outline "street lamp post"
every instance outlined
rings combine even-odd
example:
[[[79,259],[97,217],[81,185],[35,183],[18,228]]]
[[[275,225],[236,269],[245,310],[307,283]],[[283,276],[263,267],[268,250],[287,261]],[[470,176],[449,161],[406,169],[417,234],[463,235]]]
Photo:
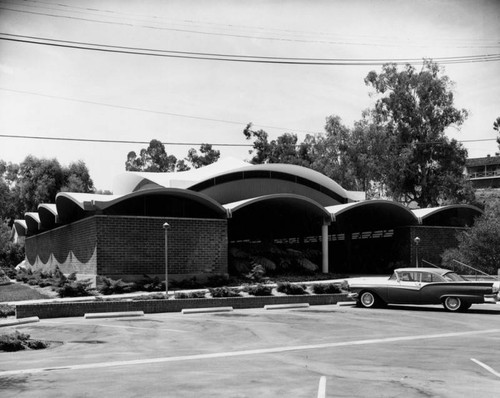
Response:
[[[419,267],[418,254],[418,249],[420,241],[420,238],[418,237],[417,236],[414,240],[416,247],[415,245],[416,251],[416,265],[417,269]]]
[[[169,297],[168,290],[169,283],[168,285],[168,230],[170,229],[170,225],[168,223],[164,223],[163,226],[165,238],[165,283],[166,299],[170,298]]]

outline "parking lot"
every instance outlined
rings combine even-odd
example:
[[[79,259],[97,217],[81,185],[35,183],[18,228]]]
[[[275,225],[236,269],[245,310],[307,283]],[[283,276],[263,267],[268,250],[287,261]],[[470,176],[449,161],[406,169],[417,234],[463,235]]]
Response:
[[[495,395],[500,391],[500,305],[474,305],[468,313],[447,313],[439,306],[414,307],[400,306],[369,310],[350,306],[314,306],[309,308],[272,310],[256,309],[221,313],[187,314],[175,313],[147,315],[143,317],[94,319],[74,318],[48,319],[14,328],[38,339],[55,341],[48,350],[0,353],[0,396],[5,397],[49,397],[60,396],[83,397],[106,396],[121,397],[352,397],[483,397]]]

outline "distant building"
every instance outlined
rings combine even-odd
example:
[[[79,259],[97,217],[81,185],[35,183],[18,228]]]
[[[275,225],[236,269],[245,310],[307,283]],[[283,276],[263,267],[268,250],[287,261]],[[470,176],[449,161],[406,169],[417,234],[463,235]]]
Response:
[[[492,156],[488,155],[487,157],[466,159],[466,173],[474,188],[500,188],[500,156]]]

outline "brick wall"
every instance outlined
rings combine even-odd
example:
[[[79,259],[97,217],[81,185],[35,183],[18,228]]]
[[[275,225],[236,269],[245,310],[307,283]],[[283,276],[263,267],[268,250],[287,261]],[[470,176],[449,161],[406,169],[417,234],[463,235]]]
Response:
[[[169,280],[178,279],[185,279],[195,276],[202,278],[212,274],[227,274],[227,220],[213,219],[169,218],[125,216],[110,216],[98,215],[26,238],[26,256],[29,264],[35,268],[48,269],[58,265],[65,274],[76,272],[80,275],[102,275],[117,279],[121,278],[127,280],[142,279],[144,274],[165,278],[165,236],[163,225],[167,221],[171,227],[168,233],[168,246]]]
[[[328,305],[347,300],[347,294],[340,294],[310,295],[287,296],[238,297],[226,298],[198,299],[143,300],[131,301],[109,301],[50,303],[36,304],[25,304],[16,306],[16,319],[37,316],[41,319],[47,318],[70,317],[82,316],[88,313],[94,313],[132,311],[143,311],[147,313],[179,312],[183,309],[232,306],[234,309],[257,308],[265,306],[263,305],[308,303],[312,305]]]
[[[34,236],[27,237],[25,242],[26,258],[29,264],[36,269],[49,270],[53,269],[56,265],[60,267],[61,271],[66,274],[76,272],[81,275],[95,275],[97,268],[96,247],[97,239],[95,219],[89,218],[45,232],[39,234]]]
[[[184,279],[191,276],[200,276],[214,274],[227,274],[227,220],[213,219],[167,218],[124,216],[96,216],[98,228],[98,274],[107,275],[115,279],[122,276],[126,279],[142,278],[142,274],[165,276],[165,232],[162,225],[166,222],[171,226],[168,232],[168,266],[169,276],[173,279]]]

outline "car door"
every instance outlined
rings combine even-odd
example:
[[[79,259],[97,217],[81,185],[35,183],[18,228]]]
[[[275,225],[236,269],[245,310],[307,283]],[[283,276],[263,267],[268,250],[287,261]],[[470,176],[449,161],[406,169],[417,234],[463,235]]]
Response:
[[[421,283],[421,273],[417,271],[400,271],[397,276],[397,280],[392,283],[388,288],[388,302],[391,303],[411,304],[413,303],[417,304],[421,302],[421,297],[420,292],[422,284]]]

